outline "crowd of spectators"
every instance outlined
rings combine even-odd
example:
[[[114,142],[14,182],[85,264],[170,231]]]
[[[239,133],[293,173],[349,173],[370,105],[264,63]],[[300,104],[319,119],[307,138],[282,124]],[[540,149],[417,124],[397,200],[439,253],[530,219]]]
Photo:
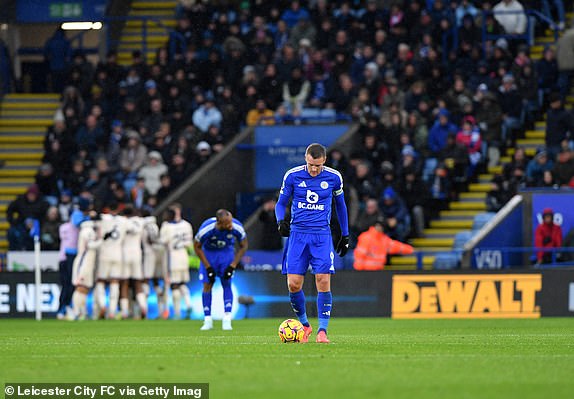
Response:
[[[245,126],[284,123],[304,123],[304,109],[325,109],[350,116],[360,124],[360,143],[347,158],[340,150],[329,153],[328,163],[342,172],[347,182],[351,225],[356,236],[382,216],[386,221],[385,229],[391,238],[403,241],[423,235],[424,226],[486,168],[495,165],[549,107],[546,147],[531,161],[517,148],[512,162],[504,167],[504,173],[493,183],[503,194],[488,193],[494,210],[506,201],[507,187],[572,185],[572,114],[563,107],[565,96],[560,84],[571,72],[561,70],[553,46],[546,47],[542,60],[532,61],[527,42],[507,36],[482,43],[482,23],[489,34],[512,35],[521,32],[505,31],[506,26],[525,15],[490,13],[497,7],[541,8],[537,1],[418,1],[384,0],[346,1],[275,1],[253,0],[221,5],[205,1],[180,1],[176,10],[177,25],[150,65],[140,51],[133,51],[131,66],[121,67],[113,50],[95,66],[79,51],[71,52],[61,31],[52,37],[46,50],[64,55],[69,60],[52,74],[52,83],[63,86],[62,103],[45,137],[45,155],[32,190],[59,210],[57,217],[66,221],[70,204],[81,198],[92,198],[98,210],[112,203],[134,203],[139,210],[150,211]],[[548,9],[562,22],[557,1],[552,1]]]

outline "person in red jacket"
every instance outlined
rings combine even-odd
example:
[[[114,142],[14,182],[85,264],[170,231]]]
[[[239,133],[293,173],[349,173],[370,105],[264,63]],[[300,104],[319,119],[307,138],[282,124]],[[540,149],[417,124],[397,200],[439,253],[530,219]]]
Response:
[[[383,270],[386,263],[388,254],[399,254],[406,255],[414,253],[414,248],[410,245],[392,239],[384,233],[384,219],[378,218],[368,230],[359,235],[357,245],[354,251],[354,269],[370,271],[377,270]]]
[[[543,211],[543,222],[536,227],[535,234],[535,247],[540,248],[560,248],[562,245],[562,232],[561,227],[555,224],[553,220],[554,213],[551,208],[545,208]],[[537,251],[537,263],[551,263],[552,259],[552,252]]]

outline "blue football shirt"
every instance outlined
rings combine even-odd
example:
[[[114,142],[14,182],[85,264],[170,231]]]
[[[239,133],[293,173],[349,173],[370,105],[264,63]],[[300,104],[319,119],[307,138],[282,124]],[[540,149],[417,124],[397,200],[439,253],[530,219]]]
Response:
[[[291,214],[291,231],[300,232],[307,232],[329,234],[330,230],[331,208],[333,196],[343,195],[343,182],[341,174],[337,171],[329,167],[324,167],[322,171],[317,176],[313,177],[308,173],[306,164],[288,170],[284,176],[280,194],[288,198],[292,197]]]
[[[233,218],[232,226],[232,230],[220,230],[215,227],[216,223],[216,218],[212,217],[203,222],[198,231],[195,237],[196,241],[202,244],[203,249],[209,251],[226,251],[233,252],[235,243],[243,241],[246,237],[246,233],[242,224],[237,219]]]

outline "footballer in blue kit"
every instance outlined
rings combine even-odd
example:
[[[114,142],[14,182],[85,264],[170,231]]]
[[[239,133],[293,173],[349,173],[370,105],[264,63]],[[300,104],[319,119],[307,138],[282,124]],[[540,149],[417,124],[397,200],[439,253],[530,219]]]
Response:
[[[200,260],[199,280],[203,282],[203,290],[202,297],[204,312],[204,323],[200,330],[209,330],[213,328],[213,323],[211,315],[212,289],[217,275],[223,287],[224,313],[222,324],[222,330],[231,330],[231,315],[233,300],[233,295],[231,285],[231,280],[237,265],[248,248],[248,243],[244,227],[228,210],[221,209],[216,212],[216,216],[208,219],[201,225],[195,237],[194,244],[195,251]],[[235,251],[236,242],[239,243],[239,249]]]
[[[293,168],[286,172],[275,211],[280,234],[288,239],[285,247],[283,263],[283,274],[287,275],[288,286],[292,308],[305,328],[305,334],[303,342],[307,342],[312,330],[306,315],[305,297],[302,288],[306,272],[310,265],[315,278],[318,293],[317,302],[319,325],[316,342],[328,344],[327,330],[332,308],[332,298],[330,286],[331,274],[335,273],[334,260],[335,249],[341,258],[348,252],[349,240],[348,215],[343,193],[343,182],[341,174],[334,169],[324,166],[326,159],[326,148],[320,144],[314,143],[307,147],[305,156],[306,164]],[[333,198],[342,234],[342,236],[334,249],[330,230],[331,206]],[[291,220],[285,220],[286,209],[291,198]]]

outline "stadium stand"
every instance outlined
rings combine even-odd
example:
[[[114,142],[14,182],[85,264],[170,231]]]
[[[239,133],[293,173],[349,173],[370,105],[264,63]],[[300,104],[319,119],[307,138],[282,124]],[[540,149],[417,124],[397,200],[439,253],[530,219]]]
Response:
[[[124,204],[135,201],[149,211],[220,150],[246,126],[246,117],[260,99],[274,115],[260,119],[260,123],[293,124],[332,121],[341,115],[350,115],[359,126],[357,144],[337,166],[344,170],[348,190],[354,190],[361,210],[369,198],[375,199],[388,220],[397,215],[397,203],[406,206],[405,229],[394,229],[399,239],[407,240],[421,252],[423,266],[451,268],[453,264],[434,254],[463,246],[464,230],[475,230],[482,222],[493,180],[501,174],[501,184],[511,192],[535,183],[513,172],[518,169],[527,174],[527,163],[516,166],[511,157],[522,151],[534,160],[530,169],[542,173],[553,166],[541,162],[547,127],[545,116],[551,94],[561,88],[552,45],[564,31],[524,1],[528,19],[524,36],[509,35],[490,8],[498,2],[481,2],[470,15],[455,2],[397,2],[391,6],[371,1],[318,5],[300,1],[301,9],[282,2],[233,2],[227,7],[214,4],[167,1],[135,1],[131,5],[118,41],[98,65],[92,65],[78,49],[69,65],[61,103],[55,115],[33,113],[38,123],[25,123],[26,133],[15,116],[27,116],[15,104],[30,99],[26,109],[53,110],[55,97],[9,95],[3,99],[1,129],[20,136],[2,136],[2,140],[16,144],[23,154],[19,161],[37,159],[53,165],[58,182],[57,198],[69,189],[74,197],[93,196],[101,209],[113,201]],[[140,197],[136,186],[139,170],[159,154],[168,171],[153,187],[161,187]],[[7,163],[0,173],[23,179],[14,183],[2,177],[17,195],[33,180],[28,163],[13,164],[3,145],[1,156]],[[412,268],[417,262],[416,255],[392,258],[389,268]],[[46,133],[43,154],[36,134],[51,123],[57,121]],[[391,207],[383,198],[389,187],[398,197]],[[62,151],[52,149],[55,141],[75,156],[61,158]],[[569,95],[563,99],[569,116],[574,97]],[[572,137],[564,143],[563,152],[572,152]],[[561,185],[567,186],[570,170],[566,168]],[[13,197],[4,196],[1,200],[5,207]],[[0,234],[0,250],[8,245]],[[528,31],[537,32],[532,44]],[[0,232],[9,227],[3,222]]]

